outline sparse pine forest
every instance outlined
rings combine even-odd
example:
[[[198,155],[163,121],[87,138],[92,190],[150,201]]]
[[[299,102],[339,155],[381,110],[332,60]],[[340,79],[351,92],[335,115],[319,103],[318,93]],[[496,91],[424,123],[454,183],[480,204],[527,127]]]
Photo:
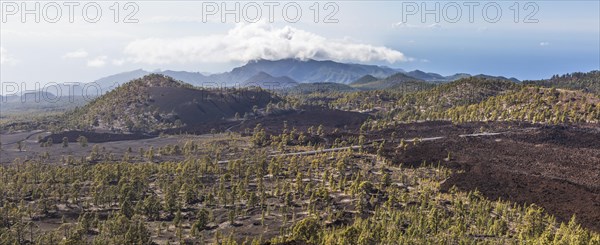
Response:
[[[578,72],[561,75],[555,75],[551,78],[546,80],[528,81],[524,81],[524,84],[529,84],[541,86],[546,87],[552,87],[568,89],[576,90],[580,90],[591,93],[600,94],[600,83],[598,82],[600,79],[600,71],[596,70],[597,71],[586,72],[588,73]]]
[[[0,168],[2,203],[1,209],[0,244],[32,243],[37,244],[79,244],[87,242],[94,244],[150,244],[154,241],[159,242],[195,243],[204,242],[229,244],[244,243],[263,243],[282,244],[293,242],[313,244],[434,243],[468,243],[515,244],[519,243],[592,244],[600,242],[600,235],[581,228],[575,216],[569,223],[559,223],[537,205],[519,205],[503,200],[489,200],[476,192],[464,192],[452,189],[448,192],[440,192],[440,183],[449,177],[451,171],[438,163],[424,163],[420,166],[408,167],[393,164],[376,154],[378,143],[373,143],[358,152],[349,150],[305,156],[291,156],[269,157],[264,150],[281,148],[281,143],[299,142],[294,133],[265,138],[259,134],[252,136],[252,148],[240,152],[241,159],[225,161],[220,160],[225,150],[238,149],[236,145],[215,146],[213,141],[200,146],[192,142],[161,149],[146,149],[131,153],[132,158],[108,162],[109,156],[97,149],[96,157],[104,160],[97,164],[75,161],[66,165],[51,165],[43,163],[43,159],[20,162]],[[152,159],[164,155],[181,155],[185,161],[152,163]],[[418,142],[404,147],[418,147]]]
[[[600,244],[598,201],[600,197],[597,173],[600,156],[600,104],[598,71],[555,76],[547,80],[518,83],[495,77],[469,77],[446,83],[435,84],[396,74],[386,78],[364,77],[354,84],[312,84],[286,90],[271,91],[259,88],[198,88],[162,75],[149,75],[127,83],[83,106],[64,112],[36,117],[9,117],[1,121],[0,208],[0,244],[412,244]]]
[[[527,85],[519,85],[507,80],[499,80],[476,78],[466,78],[448,84],[440,85],[429,90],[411,93],[403,93],[392,91],[375,91],[348,93],[341,95],[334,101],[328,103],[330,107],[338,109],[365,111],[376,111],[380,117],[379,124],[392,124],[396,122],[405,122],[447,120],[457,123],[469,121],[522,121],[553,124],[586,122],[591,123],[597,123],[600,119],[600,99],[597,95],[578,91]]]

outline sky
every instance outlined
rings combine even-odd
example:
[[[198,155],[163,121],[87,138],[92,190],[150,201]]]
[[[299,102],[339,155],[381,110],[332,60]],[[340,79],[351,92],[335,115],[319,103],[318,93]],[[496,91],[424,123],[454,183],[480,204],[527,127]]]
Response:
[[[475,2],[424,1],[404,2],[397,1],[289,2],[238,2],[162,1],[116,2],[112,1],[80,2],[75,5],[61,2],[29,1],[25,3],[2,1],[0,29],[0,81],[26,84],[33,87],[35,83],[90,82],[105,76],[137,69],[152,70],[181,70],[195,72],[216,73],[228,71],[251,60],[292,58],[325,60],[386,66],[408,70],[416,69],[448,75],[462,73],[499,75],[521,79],[542,79],[557,74],[600,69],[600,2],[593,1],[487,1]]]

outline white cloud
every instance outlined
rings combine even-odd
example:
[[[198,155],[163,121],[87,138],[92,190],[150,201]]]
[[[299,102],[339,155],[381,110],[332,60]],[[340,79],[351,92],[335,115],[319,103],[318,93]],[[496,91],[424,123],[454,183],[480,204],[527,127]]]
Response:
[[[17,60],[11,56],[10,56],[8,52],[5,48],[0,46],[0,64],[5,65],[12,65],[16,64]]]
[[[416,25],[410,24],[403,22],[397,22],[392,24],[392,28],[397,29],[403,29],[401,28],[408,29],[438,29],[442,27],[442,25],[437,23],[426,25]]]
[[[122,66],[126,61],[125,59],[113,59],[112,62],[113,65],[118,66]]]
[[[225,34],[202,36],[194,36],[178,38],[152,38],[136,40],[126,46],[124,53],[129,56],[128,61],[137,63],[158,64],[204,62],[216,62],[247,61],[257,59],[267,59],[271,60],[289,58],[347,61],[357,61],[361,62],[376,61],[386,61],[390,63],[407,60],[403,53],[383,46],[376,46],[344,40],[331,39],[309,32],[291,27],[275,28],[264,23],[256,23],[254,24],[238,24]]]
[[[428,28],[437,29],[442,27],[440,24],[436,23],[435,24],[431,24],[426,26]]]
[[[548,46],[551,44],[548,42],[540,42],[539,45],[542,46]]]
[[[392,23],[392,28],[413,28],[417,26],[413,25],[403,22]]]
[[[102,67],[106,65],[106,61],[108,57],[106,56],[100,56],[93,59],[87,61],[87,66],[92,67]]]
[[[88,54],[85,50],[81,49],[75,51],[69,52],[62,56],[63,59],[70,59],[85,58],[89,55]]]

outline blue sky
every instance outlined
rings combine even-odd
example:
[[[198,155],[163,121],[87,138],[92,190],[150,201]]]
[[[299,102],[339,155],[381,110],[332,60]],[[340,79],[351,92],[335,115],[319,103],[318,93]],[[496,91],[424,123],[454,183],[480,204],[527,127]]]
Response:
[[[539,1],[524,9],[526,2],[519,2],[518,24],[514,22],[514,1],[497,1],[488,9],[487,19],[495,19],[495,7],[501,8],[502,14],[494,24],[484,18],[483,6],[490,2],[481,2],[474,8],[473,23],[469,22],[468,14],[469,8],[463,2],[431,1],[398,2],[390,1],[373,2],[359,1],[336,2],[335,6],[324,9],[326,2],[319,2],[319,23],[314,23],[314,1],[298,2],[303,15],[295,24],[285,20],[282,14],[283,2],[275,8],[274,21],[270,23],[265,13],[269,9],[257,1],[263,13],[258,23],[240,23],[235,23],[233,15],[228,15],[226,23],[222,23],[220,13],[207,16],[207,23],[202,20],[203,2],[136,1],[139,10],[134,17],[140,23],[114,23],[110,6],[115,2],[98,2],[104,14],[98,23],[86,23],[76,8],[74,23],[69,23],[65,15],[58,23],[28,21],[22,24],[19,13],[13,16],[9,15],[0,23],[1,69],[0,77],[3,82],[89,82],[107,75],[142,68],[148,70],[163,69],[208,72],[213,73],[227,71],[252,59],[263,58],[271,59],[291,57],[325,59],[347,62],[383,65],[408,70],[418,69],[448,75],[460,72],[476,74],[482,73],[527,79],[547,78],[553,74],[600,69],[600,5],[598,1]],[[433,15],[426,15],[426,22],[421,19],[421,9],[413,15],[408,15],[409,5],[434,9],[437,2],[440,6],[439,12],[440,22],[435,22]],[[338,23],[323,23],[326,15],[337,9],[332,18]],[[536,19],[538,23],[522,23],[526,16],[538,9],[530,19]],[[461,7],[462,16],[454,24],[452,20],[456,15],[455,6]],[[125,17],[128,9],[120,11],[119,20]],[[226,7],[235,8],[235,2],[226,2]],[[254,16],[250,5],[247,18]],[[249,2],[239,2],[241,8]],[[3,15],[8,10],[3,6]]]

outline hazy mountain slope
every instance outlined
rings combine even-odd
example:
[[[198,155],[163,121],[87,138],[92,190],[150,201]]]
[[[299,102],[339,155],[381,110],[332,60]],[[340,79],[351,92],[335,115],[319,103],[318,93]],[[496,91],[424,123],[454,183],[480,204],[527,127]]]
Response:
[[[268,89],[279,89],[296,86],[298,83],[292,79],[286,76],[274,77],[264,72],[260,72],[246,80],[239,85],[244,86],[255,86]]]
[[[349,84],[349,85],[353,86],[354,85],[359,85],[368,83],[373,82],[379,80],[379,78],[377,78],[371,75],[366,75],[354,81]]]
[[[419,70],[415,70],[410,72],[405,73],[406,75],[420,79],[425,81],[434,82],[450,82],[458,80],[464,78],[474,77],[478,78],[491,79],[505,80],[509,80],[513,82],[521,82],[515,78],[508,78],[501,76],[495,76],[483,74],[476,75],[472,75],[465,73],[457,73],[453,75],[447,76],[443,76],[439,74],[430,72],[426,72]]]
[[[95,81],[94,82],[101,86],[104,89],[106,89],[105,93],[117,87],[122,84],[126,83],[132,80],[140,78],[147,75],[152,73],[144,70],[138,69],[139,70],[130,71],[117,74],[101,78]],[[166,71],[151,72],[157,74],[161,74],[183,82],[196,85],[200,85],[207,80],[207,76],[203,75],[202,73],[196,72],[179,71],[165,70]]]
[[[5,96],[0,96],[0,108],[1,113],[0,118],[11,115],[34,116],[38,116],[42,114],[46,114],[61,113],[74,108],[77,106],[83,106],[87,101],[82,97],[73,97],[69,98],[65,97],[59,97],[53,94],[53,93],[37,91],[28,91],[26,96],[19,96],[15,95]]]
[[[116,74],[105,77],[98,79],[93,82],[97,84],[102,88],[104,93],[106,93],[111,90],[114,89],[120,85],[135,79],[137,79],[149,74],[151,73],[140,69],[137,70],[135,70]]]
[[[448,76],[445,77],[447,81],[452,81],[459,80],[459,79],[471,77],[471,75],[466,73],[456,73],[456,74]]]
[[[413,70],[415,71],[407,72],[406,75],[422,80],[427,81],[445,81],[448,79],[447,78],[439,74],[435,73],[428,73],[418,70]]]
[[[193,84],[198,86],[202,86],[202,82],[205,82],[207,77],[201,73],[199,72],[195,72],[179,71],[165,70],[167,71],[156,72],[157,74],[161,74],[167,76],[168,76],[176,80],[182,81],[186,83]]]
[[[32,103],[47,102],[57,100],[58,98],[56,94],[46,91],[47,92],[32,90],[30,91],[24,91],[21,93],[15,94],[11,94],[4,96],[0,96],[0,103]]]
[[[495,76],[483,74],[479,74],[472,77],[479,78],[488,79],[505,80],[511,81],[517,83],[521,82],[517,79],[512,77],[511,78],[507,78],[503,76]]]

